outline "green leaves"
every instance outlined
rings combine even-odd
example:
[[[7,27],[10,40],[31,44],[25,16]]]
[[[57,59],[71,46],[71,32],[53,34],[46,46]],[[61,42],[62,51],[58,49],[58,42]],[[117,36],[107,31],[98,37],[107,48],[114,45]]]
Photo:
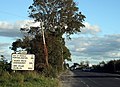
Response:
[[[33,4],[29,7],[29,17],[34,19],[34,20],[38,22],[42,22],[43,24],[45,36],[46,43],[48,51],[48,61],[50,65],[51,66],[59,71],[60,69],[61,71],[63,67],[63,63],[65,59],[70,60],[70,56],[71,56],[69,49],[65,46],[65,41],[63,37],[62,38],[63,34],[66,34],[69,38],[70,36],[70,35],[75,33],[80,32],[80,28],[84,27],[84,25],[82,22],[84,21],[85,17],[81,12],[78,12],[79,9],[78,8],[73,0],[33,0]],[[16,51],[18,47],[24,48],[30,52],[28,53],[32,53],[35,54],[36,58],[35,63],[35,69],[42,72],[43,68],[46,68],[45,63],[45,59],[43,41],[41,30],[41,24],[40,27],[30,27],[30,29],[22,29],[22,31],[26,31],[27,32],[26,37],[25,36],[22,40],[20,39],[12,43],[12,50],[14,50]],[[29,48],[31,49],[28,49]]]
[[[46,32],[48,31],[53,31],[58,34],[58,35],[62,33],[62,35],[65,34],[69,34],[69,35],[73,34],[77,32],[80,32],[80,28],[85,26],[84,25],[82,22],[84,21],[85,17],[81,12],[78,12],[78,8],[73,0],[32,0],[34,1],[32,5],[32,6],[29,7],[30,11],[30,17],[35,19],[35,21],[39,21],[42,20],[44,22],[45,26]],[[69,26],[68,27],[68,29],[65,29],[65,25]],[[55,29],[55,26],[57,26],[57,29]],[[59,32],[59,33],[56,32],[60,31]],[[52,33],[54,32],[50,32]]]

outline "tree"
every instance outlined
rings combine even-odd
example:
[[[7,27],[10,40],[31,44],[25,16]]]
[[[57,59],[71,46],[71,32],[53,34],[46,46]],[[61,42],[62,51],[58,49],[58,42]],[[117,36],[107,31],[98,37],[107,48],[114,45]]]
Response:
[[[70,56],[71,56],[69,49],[65,46],[65,41],[62,45],[60,41],[59,42],[60,37],[54,37],[54,36],[50,34],[46,34],[46,41],[48,49],[48,53],[49,57],[48,62],[49,60],[49,65],[58,70],[61,70],[63,66],[62,66],[65,59],[70,60]],[[38,71],[40,71],[44,69],[45,68],[46,68],[44,57],[43,45],[42,40],[42,36],[40,35],[35,35],[35,37],[34,38],[30,40],[29,38],[29,41],[27,36],[22,39],[18,40],[20,41],[20,43],[14,44],[19,41],[17,40],[15,41],[12,46],[13,46],[12,49],[15,48],[16,48],[16,49],[13,49],[17,51],[17,49],[18,48],[22,48],[26,49],[28,53],[35,54],[35,69]]]
[[[10,63],[8,63],[4,55],[0,55],[0,76],[2,72],[3,73],[2,71],[10,71]]]
[[[80,63],[81,66],[84,66],[84,63],[86,62],[82,61]]]
[[[66,33],[68,37],[72,34],[79,32],[80,32],[80,28],[85,26],[84,25],[82,22],[84,21],[85,16],[79,12],[78,13],[78,8],[73,0],[33,0],[33,4],[28,8],[30,9],[29,13],[30,15],[28,16],[34,19],[34,20],[39,22],[42,23],[42,28],[41,28],[42,30],[44,46],[44,48],[46,56],[45,61],[46,59],[46,63],[48,66],[48,55],[46,51],[47,51],[46,43],[44,35],[44,32],[45,31],[45,33],[48,32],[56,36],[58,36],[62,38],[62,35]],[[62,45],[61,38],[60,40],[60,41]],[[45,30],[44,31],[43,30],[43,26]]]
[[[119,73],[120,71],[120,60],[117,60],[115,64],[116,64],[116,69]]]
[[[61,36],[66,33],[68,36],[75,33],[80,32],[80,28],[85,26],[84,25],[82,22],[84,21],[85,16],[80,12],[78,12],[79,9],[78,8],[73,0],[33,0],[33,4],[29,7],[30,11],[29,13],[30,15],[28,16],[32,18],[36,20],[34,21],[44,22],[45,31],[53,33],[56,35],[60,35]]]
[[[85,61],[85,64],[88,68],[89,66],[89,61]]]
[[[105,63],[105,61],[103,61],[98,64],[102,67],[104,67]]]
[[[48,63],[54,67],[56,66],[59,70],[62,66],[65,59],[70,59],[70,55],[71,55],[69,50],[65,45],[65,41],[63,37],[62,38],[63,34],[66,34],[70,39],[70,35],[75,33],[80,32],[80,28],[84,27],[84,24],[82,23],[84,20],[85,16],[80,12],[78,12],[78,8],[73,0],[33,0],[33,4],[29,7],[29,17],[33,18],[35,21],[40,23],[40,26],[36,27],[30,27],[30,29],[25,28],[21,28],[21,31],[23,31],[27,32],[27,35],[24,40],[20,40],[22,41],[21,47],[28,48],[30,47],[29,51],[31,52],[29,53],[34,53],[36,56],[36,68],[38,65],[38,67],[43,65],[44,67],[44,64],[48,65]],[[48,54],[48,56],[43,55],[43,45],[49,50],[47,52]],[[43,39],[44,39],[45,43],[43,44]],[[12,45],[14,46],[18,47],[20,47],[16,45]],[[29,38],[29,41],[27,41],[27,38]],[[27,45],[24,44],[27,43]]]
[[[80,63],[80,67],[81,69],[86,68],[85,61],[81,61]]]

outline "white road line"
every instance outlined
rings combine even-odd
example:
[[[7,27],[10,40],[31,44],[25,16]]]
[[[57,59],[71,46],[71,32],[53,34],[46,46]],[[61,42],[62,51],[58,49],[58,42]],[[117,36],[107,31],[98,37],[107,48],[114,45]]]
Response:
[[[82,83],[88,87],[91,87],[83,81],[81,79],[81,83]]]
[[[116,78],[114,79],[120,80],[120,78]]]
[[[89,78],[88,77],[89,80],[99,87],[103,86],[99,84],[95,81]]]

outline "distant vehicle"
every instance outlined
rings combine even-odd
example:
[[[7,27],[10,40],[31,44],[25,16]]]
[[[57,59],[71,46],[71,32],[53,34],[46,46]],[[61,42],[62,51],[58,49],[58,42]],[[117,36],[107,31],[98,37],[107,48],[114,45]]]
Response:
[[[71,67],[70,70],[73,71],[74,69],[75,68]]]
[[[92,70],[89,68],[83,68],[82,71],[87,71],[88,72]]]

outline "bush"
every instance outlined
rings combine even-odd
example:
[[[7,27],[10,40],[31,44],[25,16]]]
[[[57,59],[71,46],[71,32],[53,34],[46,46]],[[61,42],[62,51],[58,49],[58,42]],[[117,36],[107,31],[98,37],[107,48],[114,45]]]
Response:
[[[3,84],[8,83],[11,77],[11,75],[7,72],[3,71],[5,72],[2,72],[1,76],[0,74],[0,85]]]
[[[47,77],[56,78],[57,76],[57,72],[58,74],[57,69],[53,68],[54,67],[49,66],[49,68],[45,68],[42,73],[43,73],[43,75]]]
[[[22,73],[17,72],[13,72],[12,74],[11,72],[12,79],[11,77],[11,82],[16,83],[16,82],[22,84],[24,81],[24,75],[20,74]]]
[[[59,87],[59,81],[58,80],[54,78],[46,77],[37,73],[38,72],[33,72],[27,71],[29,72],[25,72],[19,73],[21,72],[16,72],[8,73],[10,72],[5,72],[0,75],[0,87]]]

